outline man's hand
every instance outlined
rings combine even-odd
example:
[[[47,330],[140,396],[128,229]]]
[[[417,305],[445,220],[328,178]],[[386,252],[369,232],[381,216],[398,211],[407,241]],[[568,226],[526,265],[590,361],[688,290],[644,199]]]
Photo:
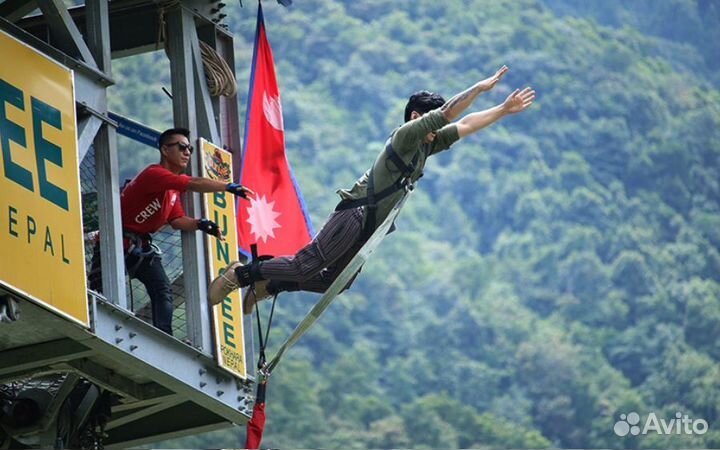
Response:
[[[460,113],[468,108],[479,94],[492,89],[502,78],[509,70],[506,66],[502,66],[494,75],[484,80],[475,83],[471,87],[460,93],[455,95],[442,106],[441,110],[448,121],[452,121],[459,116]]]
[[[521,91],[517,89],[507,97],[507,99],[503,102],[502,107],[505,113],[512,114],[526,110],[534,101],[536,92],[529,87],[527,87]]]
[[[226,185],[226,191],[231,193],[244,199],[248,199],[248,195],[256,195],[252,190],[237,183],[230,183]]]
[[[503,77],[509,70],[508,66],[503,65],[500,69],[498,69],[494,75],[486,79],[479,82],[477,86],[480,92],[490,91]]]
[[[507,115],[520,112],[528,108],[533,102],[535,98],[535,91],[528,87],[521,91],[518,89],[511,93],[504,102],[488,109],[468,114],[456,123],[457,131],[460,138],[462,138],[476,132],[481,129],[492,124]]]
[[[214,222],[207,219],[203,218],[198,220],[197,226],[198,230],[200,230],[208,234],[217,238],[221,241],[225,240],[224,236],[221,232],[218,225]]]

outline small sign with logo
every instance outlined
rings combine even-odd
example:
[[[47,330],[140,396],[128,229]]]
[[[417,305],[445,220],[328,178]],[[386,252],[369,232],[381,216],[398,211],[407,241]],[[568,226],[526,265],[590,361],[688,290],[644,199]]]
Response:
[[[221,303],[213,307],[213,318],[216,347],[216,356],[219,365],[241,378],[247,378],[244,341],[243,317],[239,290],[234,290]],[[237,260],[238,252],[235,216],[235,197],[226,191],[204,194],[205,210],[208,218],[218,225],[225,238],[223,242],[212,236],[207,235],[207,244],[209,256],[209,278],[214,279],[233,261]],[[232,182],[232,154],[200,138],[203,176],[225,182]]]

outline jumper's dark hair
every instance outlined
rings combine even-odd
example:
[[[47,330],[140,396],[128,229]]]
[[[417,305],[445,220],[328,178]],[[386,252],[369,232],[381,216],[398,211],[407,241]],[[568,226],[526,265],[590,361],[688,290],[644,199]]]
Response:
[[[438,94],[423,90],[411,95],[405,108],[405,117],[404,115],[405,122],[409,121],[413,111],[423,114],[440,107],[445,103],[445,99]]]
[[[171,136],[176,135],[182,135],[189,139],[190,135],[189,129],[177,127],[179,128],[174,128],[168,129],[162,132],[162,133],[158,139],[158,148],[162,147],[163,145],[167,144]]]

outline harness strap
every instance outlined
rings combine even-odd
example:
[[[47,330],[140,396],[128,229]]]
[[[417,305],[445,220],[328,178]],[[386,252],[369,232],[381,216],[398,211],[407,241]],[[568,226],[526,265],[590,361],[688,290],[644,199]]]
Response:
[[[275,309],[277,297],[277,293],[273,296],[273,300],[266,330],[264,337],[261,322],[259,309],[256,305],[256,315],[260,348],[257,369],[260,371],[264,371],[266,364],[266,350]],[[250,285],[250,289],[253,291],[253,295],[256,295],[254,285],[254,283]]]
[[[134,250],[136,254],[139,250],[135,250],[138,249],[142,250],[148,248],[152,245],[152,236],[148,233],[139,233],[124,229],[123,228],[122,235],[123,233],[123,238],[128,240],[130,245],[127,250],[128,254],[132,253]]]
[[[416,154],[412,161],[408,164],[406,164],[394,149],[389,142],[384,150],[389,158],[405,177],[410,177],[415,170],[415,165],[418,159],[418,155]]]
[[[153,244],[151,235],[147,233],[138,233],[127,230],[123,230],[123,237],[129,240],[130,244],[125,253],[126,263],[129,255],[138,258],[133,264],[129,266],[126,264],[126,269],[130,278],[134,277],[137,270],[146,258],[153,258],[157,255],[161,255],[162,251],[157,245]]]
[[[372,233],[374,231],[376,219],[377,202],[375,197],[374,180],[374,171],[371,170],[368,178],[367,191],[367,199],[368,203],[365,207],[366,211],[366,216],[362,234],[362,238],[368,238]]]
[[[397,179],[394,183],[374,195],[375,203],[378,203],[390,195],[405,188],[408,184],[405,177],[402,177]],[[357,199],[346,199],[339,202],[335,209],[337,211],[356,208],[363,206],[367,206],[369,202],[368,197],[365,197]],[[368,186],[369,184],[369,178],[368,180]]]
[[[134,241],[138,240],[147,241],[152,241],[152,236],[148,233],[139,233],[125,229],[123,229],[123,237],[130,239]]]
[[[389,186],[378,193],[375,192],[374,177],[374,171],[370,170],[366,189],[367,195],[363,198],[351,200],[343,200],[339,202],[335,209],[336,211],[356,208],[361,206],[365,208],[366,212],[365,223],[363,230],[363,237],[366,239],[370,237],[377,227],[376,220],[376,212],[378,203],[389,196],[401,190],[411,187],[410,178],[415,170],[419,155],[418,153],[409,164],[406,164],[393,148],[390,139],[385,148],[385,152],[388,158],[400,172],[400,176]]]
[[[277,297],[277,293],[273,296],[273,300],[267,326],[264,335],[262,327],[259,309],[258,305],[255,307],[257,323],[259,344],[259,354],[257,368],[264,377],[270,374],[265,372],[266,360],[266,350],[275,309]],[[257,255],[257,244],[251,244],[252,261],[255,263],[263,259],[268,259]],[[255,284],[254,282],[249,285],[249,287],[252,291],[253,295],[257,298],[257,294],[255,291]]]

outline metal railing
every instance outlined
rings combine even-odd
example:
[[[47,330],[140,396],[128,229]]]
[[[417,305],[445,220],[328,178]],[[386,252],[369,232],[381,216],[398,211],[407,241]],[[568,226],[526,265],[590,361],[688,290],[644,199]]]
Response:
[[[181,238],[180,232],[172,229],[168,226],[153,235],[153,242],[162,250],[162,263],[171,282],[174,306],[173,321],[173,333],[175,337],[182,340],[186,338],[188,334],[185,310],[185,290],[183,280],[183,272]],[[80,165],[80,175],[82,202],[84,236],[87,274],[91,275],[93,253],[99,231],[98,220],[98,214],[96,173],[94,148],[90,148]],[[126,272],[124,276],[128,287],[128,304],[131,311],[135,313],[137,317],[147,322],[152,323],[150,300],[146,290],[140,281],[129,279]]]

